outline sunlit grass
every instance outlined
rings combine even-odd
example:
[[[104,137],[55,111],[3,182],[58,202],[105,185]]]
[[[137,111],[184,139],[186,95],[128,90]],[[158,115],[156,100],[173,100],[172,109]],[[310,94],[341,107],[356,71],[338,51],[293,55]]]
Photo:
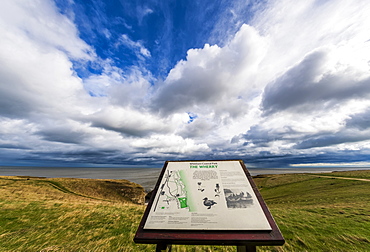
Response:
[[[283,234],[286,241],[285,245],[281,247],[267,248],[267,251],[275,250],[278,251],[369,251],[370,245],[370,182],[329,178],[323,178],[313,177],[309,174],[294,174],[290,175],[267,176],[256,179],[257,184],[262,187],[260,190],[276,221]],[[335,176],[335,173],[330,173],[329,176]],[[350,172],[355,178],[357,174]],[[345,171],[340,175],[345,176]],[[263,247],[259,250],[263,252]],[[369,170],[366,174],[370,174]]]
[[[319,174],[318,175],[330,176],[347,177],[357,178],[370,179],[370,174],[369,170],[357,170],[355,171],[336,171],[331,173]]]
[[[130,200],[126,200],[126,193],[122,193],[120,186],[115,185],[124,196],[109,197],[103,198],[101,192],[95,192],[90,188],[99,187],[102,181],[97,181],[97,185],[92,185],[93,181],[89,180],[80,180],[80,184],[76,180],[62,179],[42,179],[34,178],[28,179],[2,178],[0,182],[0,240],[1,246],[0,251],[139,251],[154,247],[149,245],[137,245],[133,243],[133,236],[145,207],[131,203]],[[87,190],[80,189],[81,185],[87,181]],[[77,189],[71,185],[78,184]],[[140,196],[140,190],[136,193]],[[127,183],[122,182],[125,187]]]
[[[1,237],[3,249],[7,251],[38,251],[52,247],[67,251],[130,251],[126,249],[130,247],[132,252],[149,246],[144,245],[138,246],[132,242],[133,236],[144,208],[141,206],[130,205],[84,204],[62,204],[48,205],[41,202],[33,202],[22,208],[10,210],[11,205],[5,205],[7,209],[2,208],[0,220],[1,228]]]

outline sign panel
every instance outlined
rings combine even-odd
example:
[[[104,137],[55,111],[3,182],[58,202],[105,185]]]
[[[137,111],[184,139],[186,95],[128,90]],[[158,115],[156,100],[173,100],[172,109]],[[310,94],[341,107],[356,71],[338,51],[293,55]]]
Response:
[[[164,169],[158,189],[156,193],[143,228],[147,230],[153,229],[170,230],[261,230],[268,231],[272,229],[258,200],[240,162],[234,160],[230,161],[205,161],[173,162],[169,161]]]

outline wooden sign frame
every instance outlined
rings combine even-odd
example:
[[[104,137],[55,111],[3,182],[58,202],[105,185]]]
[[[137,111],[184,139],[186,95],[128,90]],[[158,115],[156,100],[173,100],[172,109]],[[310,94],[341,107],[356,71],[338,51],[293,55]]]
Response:
[[[151,197],[138,228],[134,240],[135,243],[156,244],[159,246],[174,244],[191,245],[228,245],[252,247],[255,246],[260,246],[283,245],[285,241],[267,206],[264,201],[244,163],[242,160],[210,160],[202,161],[196,160],[194,161],[166,161],[164,165]],[[184,164],[184,162],[191,163],[206,163],[229,162],[234,162],[238,161],[247,179],[251,186],[259,204],[271,228],[270,230],[222,230],[221,226],[219,230],[182,230],[166,229],[156,228],[158,229],[145,228],[149,214],[153,206],[157,194],[160,189],[161,183],[167,169],[170,163],[181,162]]]

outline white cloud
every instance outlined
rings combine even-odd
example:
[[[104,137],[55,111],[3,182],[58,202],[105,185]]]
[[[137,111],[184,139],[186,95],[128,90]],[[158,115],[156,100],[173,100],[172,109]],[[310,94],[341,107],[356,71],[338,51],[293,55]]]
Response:
[[[128,107],[111,106],[107,106],[100,111],[91,115],[90,118],[93,126],[104,128],[108,130],[113,130],[119,132],[128,136],[144,136],[149,135],[155,133],[164,133],[170,130],[171,126],[166,124],[163,120],[159,120],[154,116],[143,111],[131,109]]]
[[[9,39],[13,36],[13,42],[23,42],[19,39],[25,40],[25,39],[33,41],[37,44],[41,52],[47,52],[48,50],[61,49],[67,52],[69,56],[78,59],[90,60],[94,55],[93,49],[82,40],[78,38],[78,32],[74,24],[66,17],[57,12],[54,4],[50,1],[34,1],[34,0],[25,2],[20,0],[15,0],[13,1],[2,1],[2,7],[0,11],[1,31],[5,38]]]
[[[282,1],[271,1],[267,8],[255,16],[252,24],[261,34],[269,39],[269,50],[261,66],[265,74],[275,76],[281,74],[293,65],[301,61],[305,55],[315,50],[324,46],[333,46],[337,49],[339,48],[352,46],[352,53],[357,50],[357,56],[360,49],[369,38],[366,31],[369,29],[369,15],[367,15],[369,8],[368,1],[364,0],[358,1],[345,1],[341,0],[333,1],[299,1],[286,0]]]
[[[156,155],[161,154],[169,154],[174,153],[185,154],[187,153],[191,155],[197,152],[205,152],[209,150],[208,144],[197,144],[191,139],[185,138],[185,139],[179,136],[173,135],[155,135],[147,139],[140,139],[132,141],[131,146],[140,149],[148,150],[148,155],[152,154]]]
[[[295,152],[291,147],[293,142],[305,142],[305,147],[314,146],[313,141],[320,141],[321,147],[366,139],[363,134],[355,131],[349,132],[345,130],[345,122],[351,115],[365,110],[370,106],[368,99],[370,94],[369,85],[369,65],[366,56],[370,50],[367,31],[370,27],[368,12],[370,7],[366,1],[329,1],[325,2],[309,1],[300,2],[294,1],[275,1],[265,11],[256,16],[253,25],[269,42],[269,47],[265,57],[259,66],[259,70],[264,76],[262,83],[268,84],[263,94],[262,107],[266,116],[256,120],[255,128],[249,131],[245,138],[251,142],[270,143],[280,141],[280,154]],[[283,134],[279,133],[279,129],[290,129]],[[259,138],[256,134],[257,129],[261,134]],[[284,146],[290,147],[284,150]],[[346,136],[351,133],[351,137]]]
[[[72,64],[64,54],[56,50],[43,51],[39,44],[34,43],[20,36],[16,37],[8,32],[4,32],[0,42],[3,46],[0,52],[0,61],[3,67],[0,70],[0,76],[2,85],[0,87],[2,109],[6,114],[8,109],[12,115],[30,113],[34,110],[47,113],[50,111],[69,108],[70,104],[83,97],[83,92],[80,79],[75,76],[71,70]]]
[[[104,66],[102,73],[91,75],[83,80],[84,87],[92,96],[101,97],[108,97],[105,99],[100,99],[100,101],[107,101],[105,102],[121,106],[132,106],[138,108],[144,106],[150,94],[151,86],[150,81],[153,79],[150,74],[143,73],[141,69],[135,66],[130,67],[128,70],[124,71],[118,67],[112,66],[110,61],[107,60],[100,65]]]
[[[244,96],[247,100],[259,88],[255,81],[258,65],[266,52],[264,46],[265,42],[251,26],[244,25],[241,29],[235,36],[231,43],[222,48],[215,45],[211,46],[206,44],[203,49],[193,49],[189,50],[185,61],[181,61],[172,69],[164,83],[159,89],[155,95],[154,105],[165,114],[180,111],[188,111],[200,114],[207,114],[212,113],[221,114],[224,112],[229,113],[228,109],[225,105],[235,102],[239,99],[242,104],[240,96]],[[242,111],[235,111],[231,114],[237,114],[242,113]]]
[[[144,45],[140,41],[136,41],[136,42],[130,39],[126,34],[122,34],[120,38],[116,44],[116,48],[117,47],[122,45],[127,47],[136,53],[139,58],[140,56],[141,55],[146,57],[150,57],[151,55],[148,49],[146,49]]]
[[[154,12],[153,11],[153,10],[146,6],[142,6],[140,5],[136,7],[137,18],[138,20],[139,25],[141,25],[142,21],[143,21],[144,17]]]
[[[72,70],[72,64],[69,57],[82,60],[88,60],[93,59],[92,49],[82,40],[78,37],[77,30],[71,22],[55,10],[55,6],[46,1],[42,2],[32,1],[25,3],[21,1],[5,1],[0,16],[0,31],[2,35],[0,39],[1,48],[0,53],[0,63],[2,67],[0,71],[0,90],[1,110],[3,114],[14,117],[40,113],[45,113],[52,117],[54,113],[71,113],[82,106],[81,101],[88,98],[82,88],[81,81]]]
[[[0,145],[10,153],[23,154],[25,158],[37,158],[38,153],[45,154],[49,159],[94,162],[120,163],[124,160],[141,160],[146,157],[157,159],[174,156],[187,157],[211,156],[216,157],[282,157],[290,155],[314,155],[318,149],[324,153],[356,149],[369,150],[369,141],[370,73],[368,58],[370,51],[369,35],[370,25],[370,6],[367,1],[272,1],[264,10],[256,14],[250,25],[244,24],[234,36],[222,45],[206,45],[188,50],[186,59],[178,62],[163,82],[157,80],[141,65],[120,69],[109,59],[102,60],[95,56],[94,49],[79,38],[78,30],[71,20],[59,13],[50,1],[17,1],[4,1],[0,14],[0,104]],[[127,35],[122,35],[117,44],[134,52],[142,63],[151,56],[143,41],[134,41]],[[73,71],[73,61],[91,61],[102,67],[103,71],[82,79]],[[147,8],[137,9],[141,20],[153,11]],[[241,12],[235,9],[233,18],[237,19]],[[106,37],[113,35],[105,30]]]

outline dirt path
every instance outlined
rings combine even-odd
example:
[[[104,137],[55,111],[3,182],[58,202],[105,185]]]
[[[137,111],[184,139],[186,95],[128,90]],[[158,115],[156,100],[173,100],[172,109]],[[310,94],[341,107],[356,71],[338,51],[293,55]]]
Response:
[[[328,178],[343,179],[350,180],[365,181],[370,182],[370,179],[357,178],[345,177],[329,176],[318,175],[314,175],[308,174],[311,176],[323,178]]]

